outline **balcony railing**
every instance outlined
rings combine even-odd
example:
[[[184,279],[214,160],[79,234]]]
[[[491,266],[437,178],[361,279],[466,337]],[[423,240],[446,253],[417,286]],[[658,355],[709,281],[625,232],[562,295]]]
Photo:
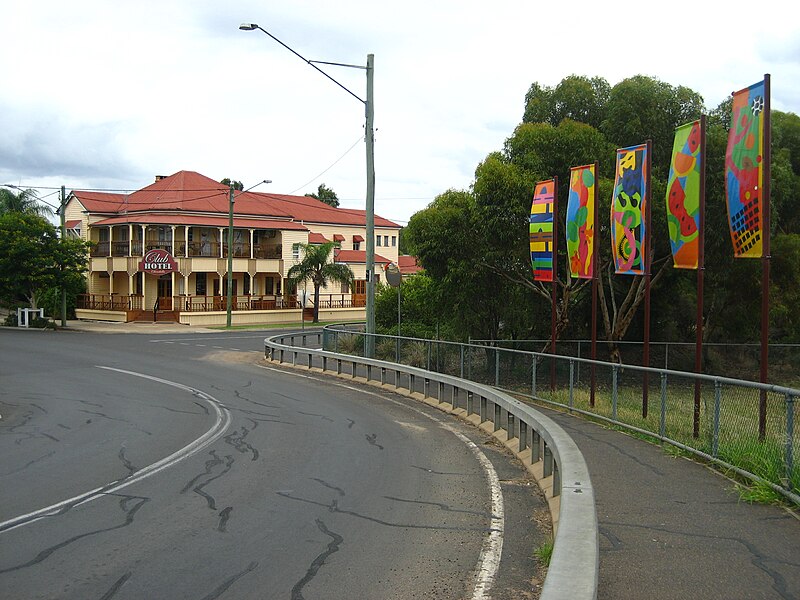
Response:
[[[253,246],[253,257],[259,259],[282,259],[282,250],[280,245],[264,246],[257,244]]]
[[[260,310],[282,310],[299,309],[300,305],[296,296],[254,295],[240,295],[232,297],[231,311]],[[184,312],[210,312],[227,310],[227,296],[216,296],[186,295],[174,297],[174,309]]]
[[[100,294],[82,294],[77,297],[76,307],[80,309],[118,311],[142,310],[142,295]]]
[[[219,258],[220,254],[220,247],[218,242],[206,241],[193,241],[188,243],[188,257],[198,257]]]
[[[112,256],[119,257],[128,256],[129,250],[129,243],[126,239],[125,241],[117,241],[111,242],[111,250]]]
[[[90,256],[95,257],[106,257],[110,255],[110,242],[106,241],[102,241],[100,242],[94,242],[91,248]]]
[[[235,242],[233,246],[234,251],[233,256],[239,258],[249,258],[250,254],[250,244],[246,242],[239,243]],[[223,249],[223,253],[224,257],[228,257],[228,244],[224,242]]]

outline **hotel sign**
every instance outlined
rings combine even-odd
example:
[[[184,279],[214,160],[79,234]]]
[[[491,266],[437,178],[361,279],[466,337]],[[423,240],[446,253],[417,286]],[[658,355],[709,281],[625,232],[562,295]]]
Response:
[[[176,261],[168,251],[163,249],[153,249],[146,252],[142,260],[139,264],[139,270],[150,274],[159,275],[167,274],[178,270],[178,266]]]

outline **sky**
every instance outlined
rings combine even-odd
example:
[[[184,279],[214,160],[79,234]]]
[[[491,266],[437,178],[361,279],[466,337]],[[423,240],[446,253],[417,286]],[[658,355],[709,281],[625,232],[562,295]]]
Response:
[[[363,104],[259,30],[239,31],[240,23],[256,23],[307,59],[365,66],[368,53],[374,55],[375,166],[376,172],[375,213],[403,225],[446,189],[469,189],[477,166],[490,153],[501,149],[523,117],[525,94],[533,82],[552,87],[569,74],[603,77],[612,85],[639,73],[698,91],[710,110],[734,92],[771,74],[773,109],[800,114],[800,23],[785,0],[673,3],[570,2],[413,0],[378,2],[355,0],[322,1],[90,0],[2,0],[0,11],[0,74],[0,183],[35,188],[46,201],[57,204],[56,188],[134,190],[181,170],[197,171],[216,180],[228,177],[242,183],[259,191],[300,195],[315,192],[321,183],[334,190],[345,208],[365,208],[366,158]],[[362,100],[367,96],[364,69],[320,66]]]

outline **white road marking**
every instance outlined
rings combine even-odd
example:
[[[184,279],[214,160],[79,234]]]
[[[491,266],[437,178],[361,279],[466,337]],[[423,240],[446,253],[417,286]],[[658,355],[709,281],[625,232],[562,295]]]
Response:
[[[414,407],[371,391],[332,381],[332,385],[373,396],[406,408],[426,417],[452,433],[468,447],[482,467],[490,488],[491,503],[490,533],[484,540],[475,571],[475,584],[470,600],[485,600],[490,598],[489,593],[498,574],[502,552],[504,529],[504,503],[502,491],[497,474],[491,462],[477,445],[447,422]],[[263,369],[308,379],[319,380],[316,377],[261,365],[256,365]]]
[[[223,404],[209,394],[185,385],[145,374],[104,366],[97,366],[97,368],[113,371],[147,379],[184,390],[208,402],[215,411],[215,423],[207,432],[176,452],[135,472],[123,479],[113,481],[92,490],[41,509],[0,522],[0,533],[18,527],[27,525],[45,517],[55,515],[62,509],[71,505],[77,506],[118,491],[162,471],[195,454],[221,437],[232,422],[231,414]]]

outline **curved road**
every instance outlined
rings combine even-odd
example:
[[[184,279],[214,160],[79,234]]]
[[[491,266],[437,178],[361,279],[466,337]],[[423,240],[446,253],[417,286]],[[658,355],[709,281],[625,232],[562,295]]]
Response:
[[[261,362],[263,333],[140,335],[1,330],[0,341],[0,596],[10,599],[41,598],[293,598],[534,598],[538,587],[532,550],[546,540],[546,506],[523,470],[483,433],[451,420],[436,411],[395,395],[268,367]]]

